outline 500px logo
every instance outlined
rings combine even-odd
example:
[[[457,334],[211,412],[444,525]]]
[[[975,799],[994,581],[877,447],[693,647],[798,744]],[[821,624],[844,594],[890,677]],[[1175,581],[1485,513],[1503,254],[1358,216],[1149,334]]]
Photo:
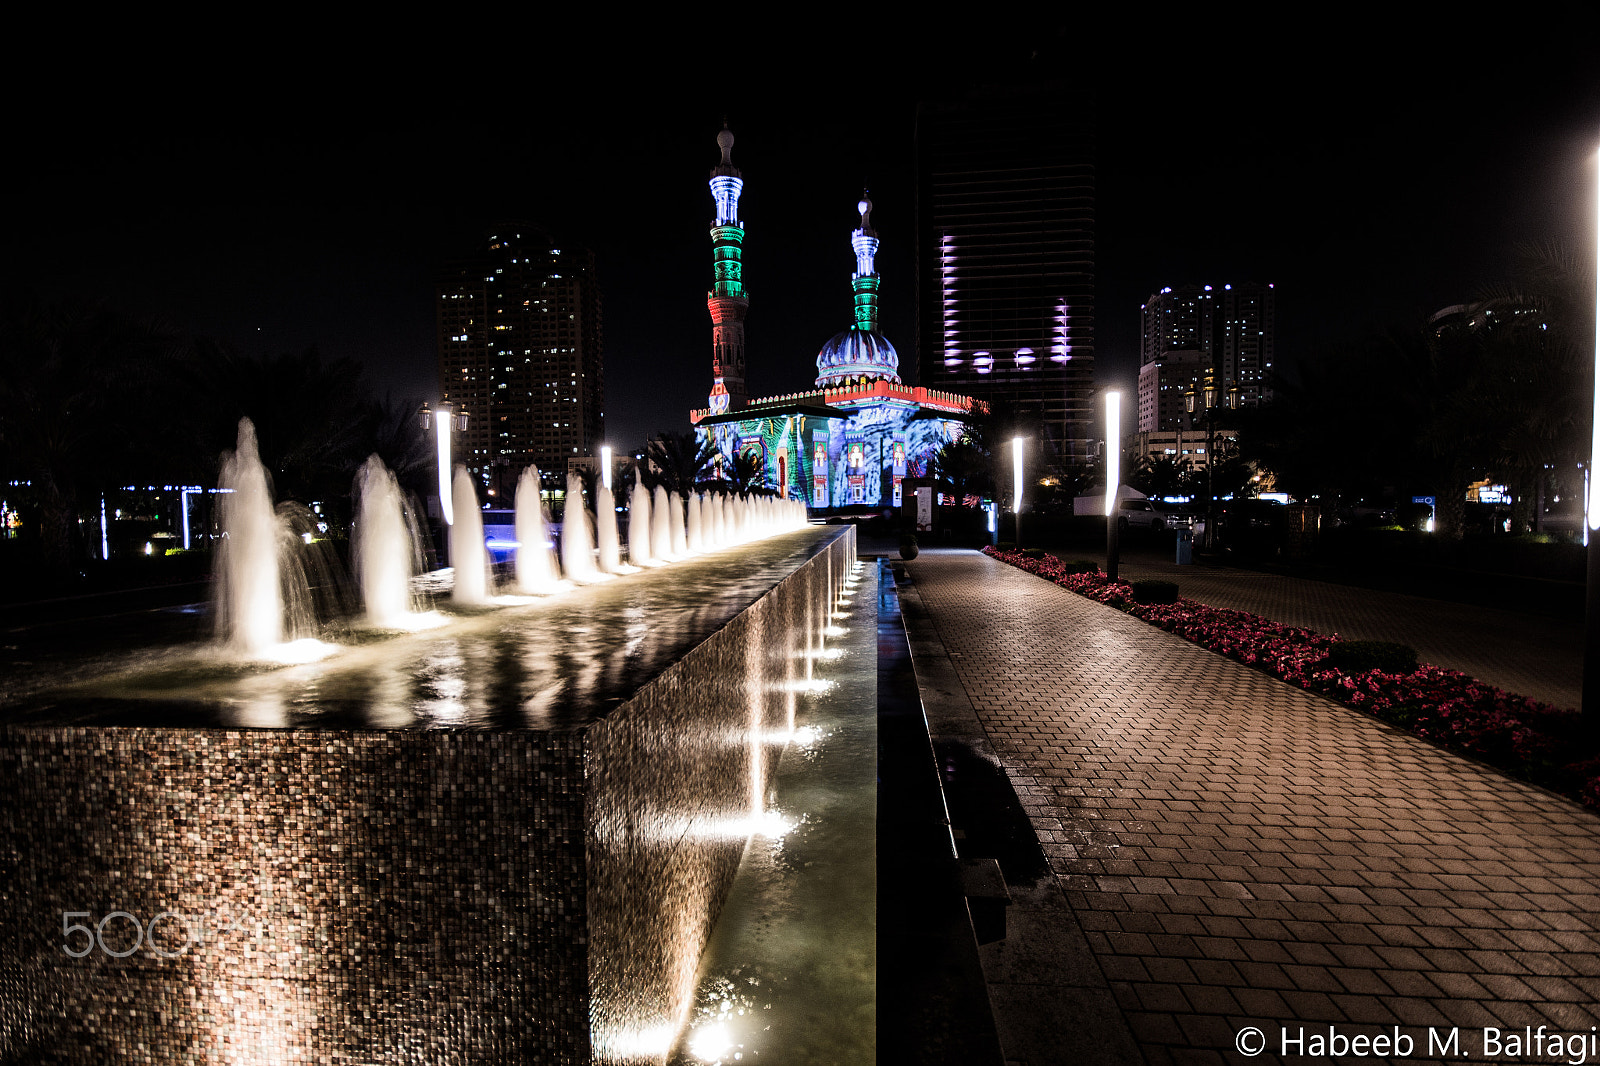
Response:
[[[121,910],[108,913],[92,926],[72,921],[79,918],[93,919],[92,912],[63,912],[63,952],[69,956],[82,959],[98,946],[105,955],[120,958],[131,956],[142,946],[147,946],[151,957],[176,958],[184,954],[194,945],[204,943],[206,933],[205,918],[168,911],[160,912],[144,923],[134,914]],[[213,933],[218,936],[247,929],[235,919],[213,916]],[[262,923],[257,923],[253,932],[258,936],[262,933]],[[111,945],[107,943],[107,926],[111,926]],[[180,929],[183,934],[180,942],[174,938]],[[181,944],[174,950],[169,949],[173,943]],[[158,941],[158,933],[161,941],[169,946],[163,947]],[[75,949],[75,944],[81,944],[81,949]],[[79,933],[83,939],[74,940]]]

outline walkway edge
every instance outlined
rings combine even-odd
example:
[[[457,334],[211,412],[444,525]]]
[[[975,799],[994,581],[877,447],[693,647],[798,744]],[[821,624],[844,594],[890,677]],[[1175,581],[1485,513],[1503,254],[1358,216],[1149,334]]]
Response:
[[[991,850],[1008,850],[992,820],[1017,821],[1038,854],[1037,866],[1016,854],[1002,860],[1012,897],[1006,939],[978,948],[1007,1064],[1082,1063],[1115,1066],[1142,1061],[1143,1056],[1078,921],[1045,861],[1026,809],[1040,785],[1021,768],[1007,765],[994,752],[931,616],[916,589],[911,567],[896,567],[905,627],[931,743],[940,756],[941,784],[948,788],[962,750],[999,769],[1016,812],[993,809],[1005,805],[1003,796],[963,804],[951,797],[952,808],[970,807],[952,817],[959,832],[963,858],[992,857],[970,854],[968,849],[986,842]]]

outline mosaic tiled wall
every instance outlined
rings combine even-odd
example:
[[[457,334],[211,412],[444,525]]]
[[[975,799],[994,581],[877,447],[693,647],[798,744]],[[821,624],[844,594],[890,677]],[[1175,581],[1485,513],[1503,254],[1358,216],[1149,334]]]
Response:
[[[854,535],[836,537],[762,599],[609,714],[575,731],[259,731],[48,727],[0,728],[0,1063],[510,1063],[661,1062],[689,1004],[696,964],[740,857],[815,645],[833,595],[853,559]]]

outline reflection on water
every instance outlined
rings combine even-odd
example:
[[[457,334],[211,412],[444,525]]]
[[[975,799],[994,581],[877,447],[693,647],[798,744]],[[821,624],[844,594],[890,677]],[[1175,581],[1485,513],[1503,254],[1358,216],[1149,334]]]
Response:
[[[185,666],[164,661],[159,670],[133,669],[118,676],[56,690],[38,705],[19,709],[18,721],[274,728],[557,728],[578,724],[614,706],[739,614],[834,531],[811,527],[710,556],[545,598],[496,597],[492,606],[407,616],[400,625],[354,632],[355,643],[299,642],[279,649],[291,667],[225,662],[201,648]],[[780,675],[796,694],[806,695],[814,657],[831,655],[823,637],[843,636],[842,626],[821,627],[831,610],[826,601],[809,608],[803,641],[785,648],[799,657],[799,664],[784,664]],[[762,676],[759,662],[751,660],[751,676]]]
[[[767,806],[742,827],[754,833],[700,969],[699,985],[690,1025],[669,1061],[677,1066],[732,1066],[775,1061],[800,1066],[874,1061],[876,1054],[876,695],[875,600],[864,596],[828,654],[807,656],[816,667],[812,686],[796,679],[784,686],[797,702],[792,729],[765,739],[789,742],[769,781]]]

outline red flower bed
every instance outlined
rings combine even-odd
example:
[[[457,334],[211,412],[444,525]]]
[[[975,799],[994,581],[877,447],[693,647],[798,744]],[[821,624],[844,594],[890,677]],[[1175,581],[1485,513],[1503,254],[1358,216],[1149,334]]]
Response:
[[[1405,728],[1417,735],[1482,759],[1506,770],[1600,808],[1600,755],[1573,762],[1572,755],[1587,751],[1580,715],[1487,685],[1460,672],[1423,664],[1407,675],[1373,670],[1349,673],[1323,663],[1335,639],[1302,628],[1287,626],[1244,612],[1219,608],[1182,598],[1172,605],[1137,604],[1129,584],[1110,581],[1102,571],[1084,572],[1049,555],[1038,557],[986,547],[983,552],[1087,597],[1112,606],[1209,649]]]

